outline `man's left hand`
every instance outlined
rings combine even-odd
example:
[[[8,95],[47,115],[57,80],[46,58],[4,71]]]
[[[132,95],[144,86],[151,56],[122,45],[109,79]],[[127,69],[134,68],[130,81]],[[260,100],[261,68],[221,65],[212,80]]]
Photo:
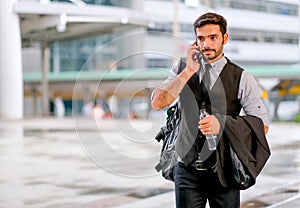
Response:
[[[199,125],[198,127],[200,130],[204,135],[213,134],[219,134],[220,132],[220,124],[217,118],[213,115],[209,115],[199,121]]]

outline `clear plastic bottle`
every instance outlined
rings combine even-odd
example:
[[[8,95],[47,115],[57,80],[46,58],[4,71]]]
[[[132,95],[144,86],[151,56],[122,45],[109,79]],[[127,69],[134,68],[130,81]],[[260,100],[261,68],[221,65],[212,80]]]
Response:
[[[208,143],[209,150],[216,150],[216,140],[217,136],[214,134],[208,134],[207,136],[206,134],[206,139]],[[199,117],[201,121],[204,117],[205,117],[209,115],[205,109],[200,109],[200,115]]]

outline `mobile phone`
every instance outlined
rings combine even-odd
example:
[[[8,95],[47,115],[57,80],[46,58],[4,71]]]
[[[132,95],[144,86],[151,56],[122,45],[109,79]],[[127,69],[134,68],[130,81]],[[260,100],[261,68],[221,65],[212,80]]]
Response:
[[[199,64],[202,58],[202,55],[200,51],[200,49],[197,49],[199,52],[195,54],[193,58],[194,58],[194,61],[198,62]],[[196,44],[194,45],[198,46],[197,41],[197,37],[196,39]]]
[[[197,49],[199,52],[195,54],[193,58],[195,59],[193,60],[199,63],[201,62],[201,58],[202,60],[203,58],[206,63],[208,60],[208,59],[198,47]],[[196,39],[196,44],[194,45],[198,46],[197,41],[197,37]]]

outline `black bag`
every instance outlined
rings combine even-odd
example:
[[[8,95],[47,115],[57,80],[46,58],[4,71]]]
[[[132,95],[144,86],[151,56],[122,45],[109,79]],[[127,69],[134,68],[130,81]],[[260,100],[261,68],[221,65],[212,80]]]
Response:
[[[165,126],[161,128],[160,132],[156,135],[155,139],[159,142],[162,140],[163,141],[163,145],[161,151],[159,163],[157,164],[155,168],[158,173],[161,169],[162,171],[162,175],[165,179],[169,180],[174,181],[173,172],[174,165],[177,163],[178,159],[178,155],[175,150],[175,144],[177,136],[178,136],[180,119],[181,117],[180,110],[180,106],[178,102],[177,103],[169,108],[168,107],[167,114],[167,119],[166,124]]]

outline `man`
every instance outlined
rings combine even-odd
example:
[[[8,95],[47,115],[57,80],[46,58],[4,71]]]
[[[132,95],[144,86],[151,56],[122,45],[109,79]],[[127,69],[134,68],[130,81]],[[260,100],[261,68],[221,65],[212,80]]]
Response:
[[[254,78],[246,71],[232,62],[224,56],[223,46],[228,42],[227,23],[226,19],[220,15],[213,13],[207,13],[200,16],[194,23],[194,29],[196,37],[196,41],[191,44],[187,50],[186,63],[183,65],[179,62],[173,66],[166,81],[159,87],[154,90],[152,96],[152,105],[154,109],[162,109],[172,104],[179,95],[180,99],[183,124],[177,140],[177,149],[179,156],[179,161],[174,168],[174,174],[176,201],[177,208],[205,208],[208,199],[211,208],[222,207],[226,207],[231,208],[240,207],[240,193],[238,188],[234,188],[229,182],[227,186],[220,182],[223,176],[222,167],[218,159],[223,150],[208,150],[204,135],[212,134],[216,135],[220,140],[219,147],[226,134],[226,130],[230,124],[229,119],[233,125],[245,124],[243,119],[235,120],[239,115],[242,109],[246,115],[250,115],[262,121],[262,133],[267,133],[269,123],[265,107],[261,99],[261,92]],[[199,121],[199,109],[204,108],[212,115],[209,115]],[[205,57],[200,60],[195,59],[195,55],[200,53]],[[209,77],[209,82],[205,83],[204,76]],[[209,75],[204,75],[206,71]]]

